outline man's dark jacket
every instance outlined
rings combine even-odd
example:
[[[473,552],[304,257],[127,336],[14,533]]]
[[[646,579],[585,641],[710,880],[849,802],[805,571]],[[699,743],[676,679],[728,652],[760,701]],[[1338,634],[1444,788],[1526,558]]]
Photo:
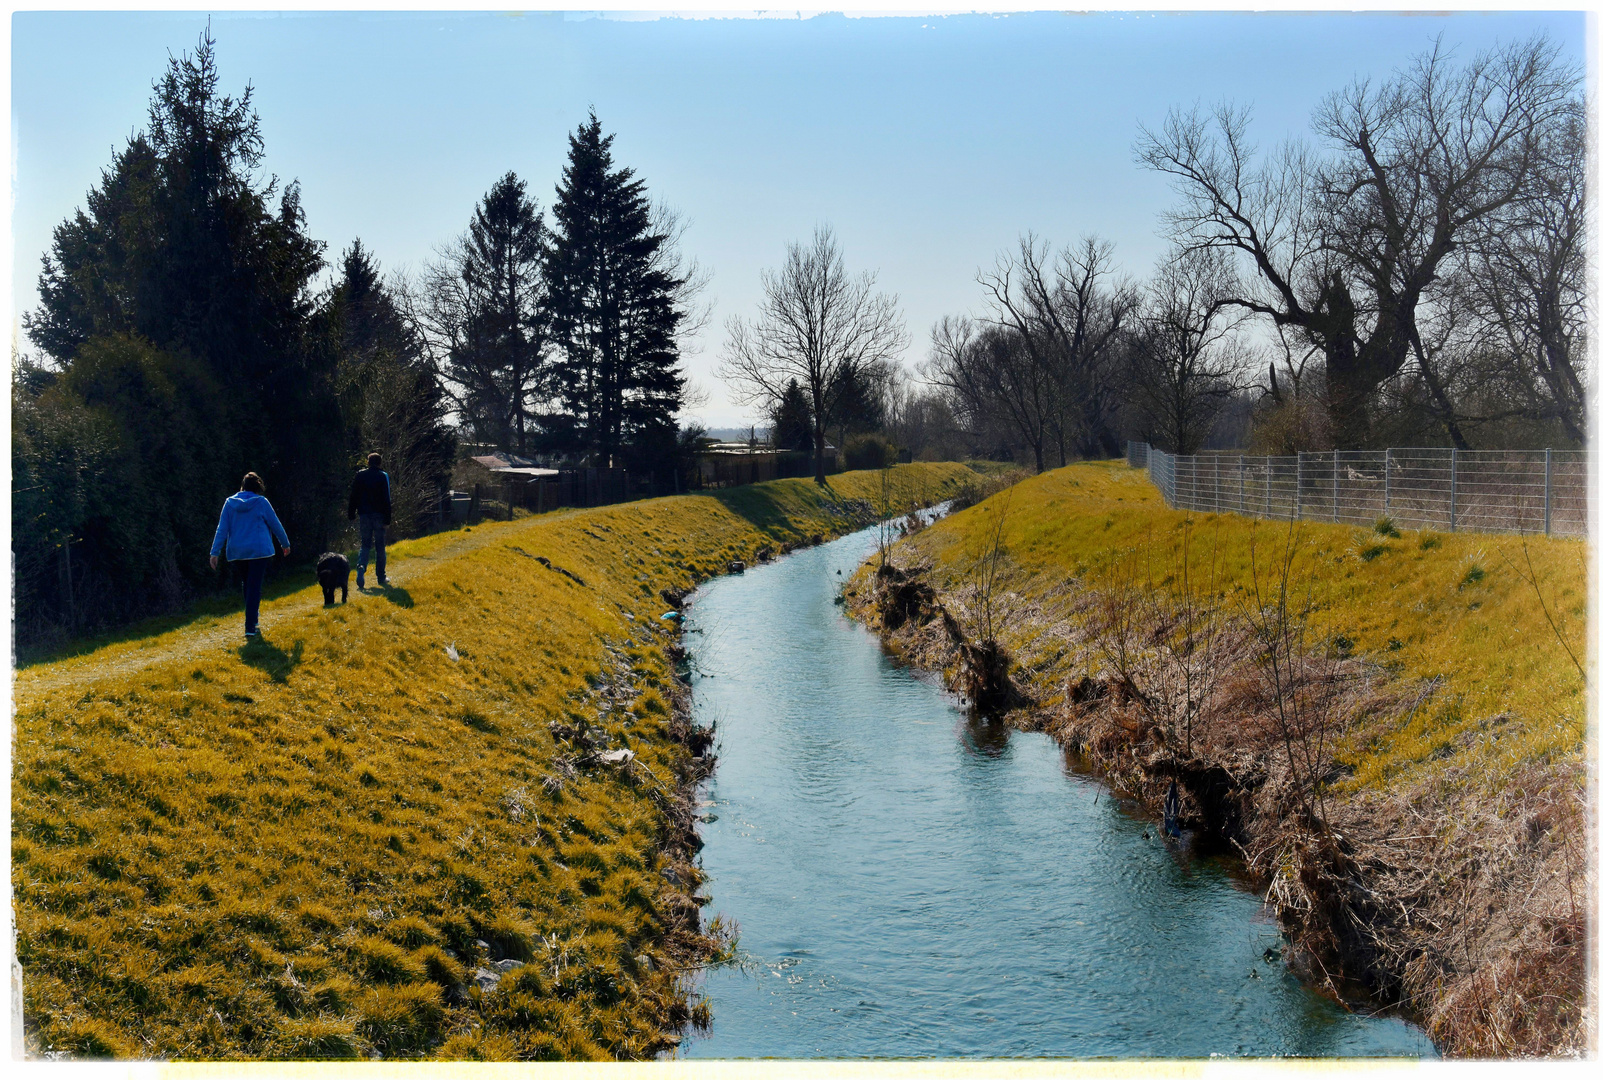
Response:
[[[357,473],[351,488],[348,506],[348,517],[354,520],[359,513],[373,513],[382,514],[385,526],[390,525],[392,510],[389,479],[386,473],[376,468],[367,468]]]

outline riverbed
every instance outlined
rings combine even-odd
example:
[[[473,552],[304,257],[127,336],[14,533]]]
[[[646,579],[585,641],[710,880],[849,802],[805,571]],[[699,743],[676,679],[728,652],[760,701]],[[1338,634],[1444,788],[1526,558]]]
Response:
[[[1076,773],[1049,737],[974,721],[938,684],[893,662],[836,601],[840,585],[874,549],[879,530],[869,529],[708,584],[692,599],[684,624],[697,722],[717,724],[719,763],[703,793],[702,858],[715,913],[739,923],[743,964],[706,973],[712,1034],[687,1041],[680,1054],[691,1058],[1381,1056],[1436,1056],[1424,1033],[1398,1019],[1351,1013],[1286,971],[1278,929],[1223,861],[1190,857],[1161,839],[1153,822],[1127,812],[1096,781]]]

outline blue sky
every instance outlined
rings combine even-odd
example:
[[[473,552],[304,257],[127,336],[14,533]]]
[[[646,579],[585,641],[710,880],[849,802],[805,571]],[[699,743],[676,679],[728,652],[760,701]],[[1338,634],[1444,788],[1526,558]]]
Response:
[[[821,221],[834,225],[850,268],[877,270],[881,287],[899,294],[912,338],[907,363],[922,361],[933,321],[978,305],[974,274],[1027,229],[1061,244],[1093,231],[1113,241],[1124,269],[1143,276],[1162,252],[1157,217],[1171,199],[1165,182],[1131,163],[1138,124],[1159,125],[1169,107],[1226,98],[1254,104],[1261,147],[1302,132],[1318,100],[1361,74],[1382,77],[1440,36],[1462,55],[1543,30],[1584,61],[1587,17],[1579,13],[1457,14],[1056,14],[780,19],[604,19],[555,14],[222,13],[211,15],[225,91],[253,83],[266,144],[265,170],[301,181],[310,230],[335,255],[358,235],[388,269],[422,266],[435,247],[463,231],[475,200],[509,168],[548,206],[566,151],[566,137],[592,106],[615,140],[614,156],[692,221],[685,246],[712,274],[713,319],[686,369],[710,397],[701,418],[718,426],[747,420],[713,375],[726,317],[753,311],[760,273]],[[143,125],[151,87],[169,54],[193,49],[206,13],[20,12],[12,17],[14,311],[35,306],[39,256],[130,133]]]

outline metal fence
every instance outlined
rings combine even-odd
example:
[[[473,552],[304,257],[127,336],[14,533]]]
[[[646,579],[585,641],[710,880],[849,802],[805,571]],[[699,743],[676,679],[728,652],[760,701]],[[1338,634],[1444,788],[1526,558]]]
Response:
[[[1386,515],[1399,527],[1492,532],[1514,532],[1583,537],[1587,536],[1587,454],[1583,450],[1467,451],[1444,448],[1406,448],[1369,451],[1334,451],[1281,456],[1251,456],[1222,453],[1176,456],[1134,441],[1126,446],[1129,465],[1145,469],[1171,508],[1208,512],[1232,512],[1267,518],[1369,524]]]

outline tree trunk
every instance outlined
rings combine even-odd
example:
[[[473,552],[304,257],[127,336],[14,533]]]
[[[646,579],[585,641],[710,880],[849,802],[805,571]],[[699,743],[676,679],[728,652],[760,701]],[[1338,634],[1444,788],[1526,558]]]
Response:
[[[825,434],[822,424],[815,424],[815,482],[820,485],[826,484],[824,459],[825,443]]]

